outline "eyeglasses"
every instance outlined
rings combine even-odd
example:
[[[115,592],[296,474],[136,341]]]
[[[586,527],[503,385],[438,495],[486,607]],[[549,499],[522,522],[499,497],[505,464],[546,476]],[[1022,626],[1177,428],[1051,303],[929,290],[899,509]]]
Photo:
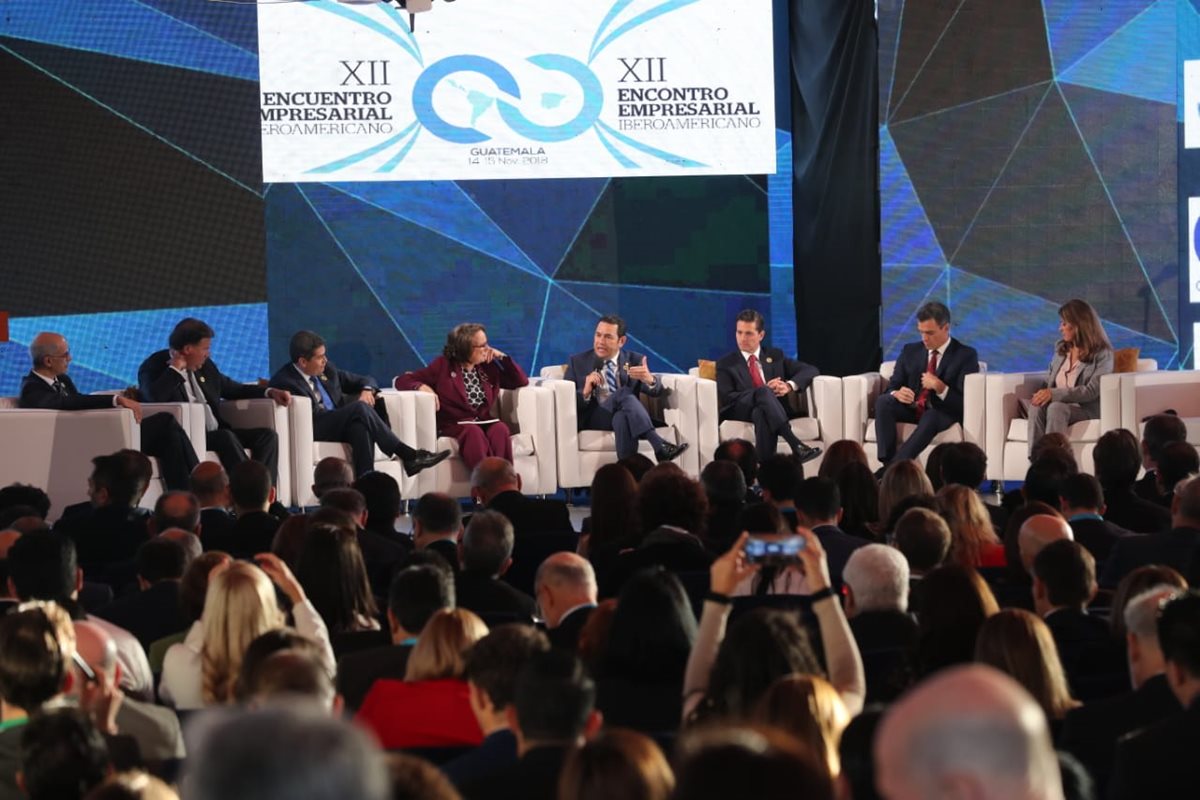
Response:
[[[491,346],[487,343],[479,345],[473,345],[473,349],[480,350],[488,349]]]
[[[51,358],[55,358],[70,359],[71,355],[70,351],[67,351],[61,354],[47,356]]]

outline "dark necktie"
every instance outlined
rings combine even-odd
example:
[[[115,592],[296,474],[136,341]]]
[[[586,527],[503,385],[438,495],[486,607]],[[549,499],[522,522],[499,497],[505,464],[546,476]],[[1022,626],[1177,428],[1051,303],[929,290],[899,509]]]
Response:
[[[317,376],[310,376],[309,380],[311,384],[320,409],[329,410],[331,400],[327,401],[328,395],[320,384]]]
[[[761,371],[757,357],[754,355],[749,355],[748,364],[753,387],[758,388],[765,386],[765,381]]]
[[[56,393],[61,396],[67,396],[67,391],[65,386],[60,379],[56,378],[53,383],[53,388]]]
[[[928,404],[928,400],[931,390],[923,388],[918,396],[916,403],[916,412],[919,418],[925,410]],[[938,350],[931,350],[930,353],[926,373],[932,374],[936,374],[938,358]]]

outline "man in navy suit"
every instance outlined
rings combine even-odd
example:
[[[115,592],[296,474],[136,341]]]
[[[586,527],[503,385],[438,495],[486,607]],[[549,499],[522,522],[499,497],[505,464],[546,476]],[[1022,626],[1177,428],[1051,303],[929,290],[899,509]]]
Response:
[[[289,346],[290,362],[279,369],[270,380],[270,386],[312,399],[314,438],[319,441],[345,442],[351,446],[356,477],[374,470],[374,456],[376,445],[387,455],[397,457],[402,463],[407,474],[412,475],[447,458],[449,451],[436,454],[412,448],[398,439],[389,426],[384,403],[375,401],[380,388],[375,378],[338,369],[328,358],[324,340],[314,332],[302,330],[292,336]]]
[[[778,436],[784,438],[801,464],[820,455],[822,449],[805,446],[791,429],[787,400],[794,392],[802,397],[819,372],[815,367],[786,357],[780,349],[761,346],[765,336],[763,315],[756,310],[748,309],[738,313],[735,324],[735,333],[738,349],[716,361],[719,420],[737,420],[754,424],[757,457],[760,462],[776,453]]]
[[[941,302],[927,302],[917,312],[917,330],[923,340],[905,345],[897,361],[887,391],[877,399],[875,409],[877,456],[885,468],[891,461],[916,458],[938,433],[962,421],[965,376],[979,371],[977,351],[950,337],[950,310]],[[896,426],[898,422],[917,422],[917,430],[897,449],[896,444]]]
[[[666,442],[655,431],[654,424],[639,398],[639,394],[656,397],[662,394],[662,385],[648,369],[644,355],[623,349],[627,339],[625,321],[615,315],[606,315],[598,322],[594,336],[593,349],[572,356],[563,377],[576,383],[578,423],[581,430],[612,430],[615,435],[618,460],[637,453],[637,440],[644,439],[650,443],[659,462],[674,460],[689,446],[686,442],[677,445]]]

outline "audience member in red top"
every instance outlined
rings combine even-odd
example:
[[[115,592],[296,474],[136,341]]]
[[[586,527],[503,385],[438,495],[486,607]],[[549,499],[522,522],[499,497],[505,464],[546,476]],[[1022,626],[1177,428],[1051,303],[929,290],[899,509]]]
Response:
[[[374,731],[382,747],[390,749],[475,746],[481,743],[483,735],[471,706],[467,682],[463,679],[464,653],[488,633],[486,625],[473,612],[457,609],[439,611],[430,618],[409,658],[404,681],[381,679],[372,686],[356,716],[359,722]]]
[[[1003,545],[995,533],[993,525],[982,500],[975,490],[958,484],[944,486],[937,494],[938,511],[946,520],[952,533],[949,561],[968,568],[993,567],[1003,567],[1006,563]]]

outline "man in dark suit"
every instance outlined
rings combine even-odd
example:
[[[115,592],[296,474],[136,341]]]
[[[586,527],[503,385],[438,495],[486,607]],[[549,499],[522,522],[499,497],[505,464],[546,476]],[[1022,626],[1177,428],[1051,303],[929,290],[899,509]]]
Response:
[[[1133,490],[1141,464],[1141,457],[1136,437],[1128,430],[1119,429],[1105,432],[1097,442],[1093,454],[1095,476],[1103,488],[1106,507],[1103,518],[1135,533],[1151,533],[1164,530],[1171,525],[1171,511],[1158,504],[1138,497]]]
[[[186,554],[182,544],[157,535],[142,544],[137,551],[136,564],[138,592],[118,599],[98,611],[96,615],[129,631],[146,648],[159,639],[187,630],[189,624],[182,614],[179,598],[180,584],[185,568]]]
[[[292,336],[289,346],[291,362],[278,370],[271,379],[270,385],[295,395],[308,397],[312,401],[313,431],[315,440],[349,443],[351,447],[356,477],[374,469],[376,447],[401,461],[407,474],[411,476],[451,455],[448,450],[436,454],[412,448],[399,440],[390,428],[385,404],[376,400],[380,385],[373,377],[340,370],[327,358],[325,341],[316,333],[302,330]]]
[[[495,511],[485,510],[473,514],[463,534],[460,552],[461,570],[456,577],[457,605],[481,615],[501,614],[531,622],[537,610],[533,598],[498,579],[512,566],[512,554],[515,540],[512,524],[504,515]]]
[[[339,527],[345,525],[345,518],[339,521],[336,516],[330,517],[329,512],[336,511],[349,516],[353,524],[373,594],[383,598],[387,593],[394,575],[406,552],[394,537],[387,537],[365,527],[366,517],[366,502],[362,494],[352,488],[328,490],[321,497],[321,509],[310,516],[311,524],[328,523]]]
[[[138,548],[148,537],[146,510],[137,507],[146,487],[134,462],[118,453],[92,458],[93,470],[88,482],[88,491],[92,506],[87,511],[60,518],[53,530],[70,538],[74,542],[79,564],[93,573],[100,573],[106,565],[132,561]]]
[[[456,607],[453,579],[449,572],[433,565],[425,564],[405,568],[396,574],[389,591],[387,614],[392,645],[347,654],[338,661],[337,688],[345,700],[346,709],[357,711],[375,681],[382,678],[403,680],[408,659],[420,633],[435,612]]]
[[[1175,597],[1163,607],[1158,620],[1158,636],[1164,659],[1166,680],[1184,710],[1123,739],[1118,745],[1110,796],[1117,800],[1195,796],[1196,790],[1195,747],[1200,738],[1200,594],[1193,590]]]
[[[598,322],[594,336],[593,349],[571,356],[563,378],[575,382],[578,423],[581,430],[614,431],[618,460],[637,453],[638,440],[644,439],[650,443],[659,461],[671,461],[688,448],[688,443],[669,444],[656,433],[654,423],[639,398],[640,393],[654,398],[662,394],[662,384],[648,368],[645,355],[623,349],[627,339],[625,321],[616,315],[606,315]]]
[[[590,562],[574,553],[558,552],[545,559],[538,569],[535,578],[536,599],[552,646],[576,652],[579,634],[597,603],[598,590],[594,570]]]
[[[271,477],[265,466],[254,461],[246,461],[235,466],[230,473],[230,489],[236,516],[233,526],[227,531],[209,531],[202,528],[202,540],[206,551],[216,550],[226,552],[236,559],[250,559],[259,553],[270,552],[274,537],[281,522],[266,511],[273,501],[275,490],[271,483]]]
[[[839,488],[831,478],[814,477],[799,482],[794,499],[799,525],[810,528],[819,539],[827,557],[831,584],[837,591],[842,585],[844,568],[853,552],[870,543],[866,540],[847,534],[838,527],[843,514]]]
[[[423,495],[419,498],[413,512],[413,539],[415,547],[419,550],[429,550],[441,556],[456,575],[459,569],[459,542],[463,533],[462,510],[458,500],[442,493],[431,493]]]
[[[750,309],[739,312],[735,322],[735,336],[738,349],[716,361],[719,420],[736,420],[754,423],[756,450],[760,461],[776,453],[778,437],[783,437],[801,464],[820,455],[821,449],[804,445],[792,430],[789,419],[813,410],[794,411],[787,403],[797,395],[803,405],[805,393],[819,372],[815,367],[786,357],[781,349],[762,346],[765,337],[764,318],[760,312]]]
[[[1095,701],[1071,710],[1065,717],[1059,744],[1083,763],[1097,783],[1097,797],[1105,797],[1118,742],[1123,736],[1178,713],[1181,708],[1166,679],[1165,665],[1157,631],[1157,621],[1161,604],[1179,591],[1176,587],[1161,585],[1147,590],[1130,599],[1124,610],[1128,664],[1134,690],[1114,697]]]
[[[917,330],[923,340],[905,345],[898,358],[886,392],[878,397],[875,407],[875,419],[878,460],[886,467],[891,461],[917,458],[938,433],[962,421],[965,376],[980,371],[976,350],[950,337],[950,309],[938,302],[927,302],[917,310]],[[898,422],[917,423],[916,431],[897,449],[896,444],[896,426]]]
[[[1093,476],[1082,472],[1066,477],[1060,488],[1060,500],[1061,510],[1071,527],[1075,540],[1087,549],[1095,559],[1099,569],[1106,562],[1116,541],[1135,534],[1103,518],[1105,510],[1103,491],[1098,480]]]
[[[1170,443],[1187,442],[1187,427],[1183,420],[1173,412],[1153,415],[1145,419],[1140,442],[1142,459],[1145,475],[1134,484],[1134,493],[1144,500],[1162,505],[1169,508],[1171,500],[1169,493],[1164,496],[1157,480],[1158,462],[1162,457],[1164,448]]]
[[[57,333],[38,333],[29,346],[33,369],[22,380],[18,402],[19,407],[70,411],[122,407],[131,409],[141,426],[142,452],[159,459],[160,473],[168,489],[178,490],[188,488],[188,473],[197,463],[197,455],[187,434],[172,415],[164,412],[144,416],[140,402],[123,395],[82,395],[66,372],[72,362],[67,340]]]
[[[490,509],[501,512],[509,519],[518,538],[535,533],[573,531],[568,507],[563,501],[528,497],[521,492],[521,478],[511,463],[501,458],[489,457],[478,464],[472,473],[472,496],[480,503]]]
[[[201,540],[210,535],[220,538],[228,535],[236,520],[229,510],[232,503],[229,488],[229,477],[219,462],[206,461],[199,464],[193,469],[190,478],[191,491],[200,505]]]
[[[867,702],[889,702],[896,699],[914,680],[914,658],[918,635],[917,621],[908,612],[909,581],[910,573],[906,559],[896,548],[879,544],[870,544],[852,551],[843,571],[846,616],[863,660],[867,686]]]
[[[1200,479],[1193,479],[1176,484],[1170,529],[1141,536],[1131,536],[1120,539],[1113,548],[1102,576],[1102,586],[1115,587],[1125,575],[1138,567],[1150,564],[1158,564],[1170,567],[1186,575],[1191,558],[1200,551]]]
[[[275,483],[278,478],[278,437],[275,431],[266,428],[234,429],[220,416],[220,401],[268,397],[284,407],[290,403],[290,394],[283,390],[236,382],[223,374],[209,357],[214,332],[205,322],[192,318],[185,318],[176,325],[169,338],[169,349],[156,352],[143,361],[138,371],[140,391],[143,399],[158,402],[187,402],[201,405],[204,414],[208,448],[216,452],[227,472],[246,459],[244,448],[250,449],[252,459],[266,465]]]

